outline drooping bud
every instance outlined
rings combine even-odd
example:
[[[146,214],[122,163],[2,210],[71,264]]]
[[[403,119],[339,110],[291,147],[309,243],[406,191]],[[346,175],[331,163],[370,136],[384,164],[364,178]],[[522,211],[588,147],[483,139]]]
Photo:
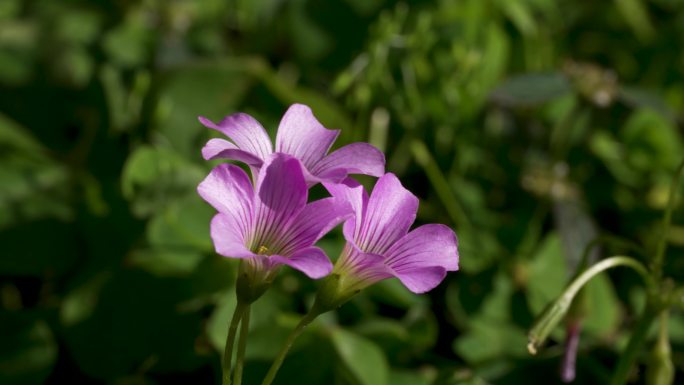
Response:
[[[554,302],[549,305],[540,315],[528,334],[528,343],[527,348],[530,354],[534,355],[543,344],[554,329],[566,315],[570,306],[572,298],[561,296]]]

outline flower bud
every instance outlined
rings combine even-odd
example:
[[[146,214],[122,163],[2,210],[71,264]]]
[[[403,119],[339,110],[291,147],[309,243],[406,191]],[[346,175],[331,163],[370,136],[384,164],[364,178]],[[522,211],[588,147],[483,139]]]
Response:
[[[571,299],[565,296],[561,296],[554,302],[547,307],[538,318],[534,325],[530,330],[528,334],[528,343],[527,348],[530,354],[536,354],[537,350],[545,342],[549,335],[565,316],[570,308]]]

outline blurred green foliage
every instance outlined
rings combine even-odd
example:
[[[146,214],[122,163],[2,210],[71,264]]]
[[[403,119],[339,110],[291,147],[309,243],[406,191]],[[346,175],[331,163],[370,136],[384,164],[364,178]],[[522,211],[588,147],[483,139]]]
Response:
[[[200,158],[200,148],[212,134],[195,120],[198,114],[215,119],[240,110],[256,116],[273,135],[280,116],[291,102],[307,103],[326,126],[344,130],[338,144],[366,140],[387,152],[388,168],[422,199],[418,222],[444,222],[457,229],[462,267],[429,295],[415,297],[393,280],[374,286],[335,313],[315,322],[298,341],[275,382],[281,384],[421,385],[558,383],[564,331],[557,329],[550,347],[534,358],[526,354],[525,329],[573,275],[586,245],[599,235],[612,235],[646,246],[641,258],[653,251],[673,169],[683,156],[684,62],[684,0],[555,1],[551,0],[441,0],[437,1],[339,0],[178,0],[100,1],[2,0],[0,9],[0,384],[218,384],[221,351],[234,301],[235,262],[215,255],[207,230],[213,210],[197,198],[195,187],[212,166]],[[617,271],[592,282],[587,290],[576,382],[602,385],[609,377],[645,297],[633,272]],[[255,305],[245,375],[247,384],[258,384],[287,334],[311,301],[316,283],[285,270],[270,292]],[[684,281],[684,209],[675,211],[665,272],[676,281]],[[673,313],[669,326],[677,382],[684,381],[684,314]],[[337,256],[343,240],[336,232],[322,242],[329,255]],[[608,245],[594,250],[591,259],[631,250]]]

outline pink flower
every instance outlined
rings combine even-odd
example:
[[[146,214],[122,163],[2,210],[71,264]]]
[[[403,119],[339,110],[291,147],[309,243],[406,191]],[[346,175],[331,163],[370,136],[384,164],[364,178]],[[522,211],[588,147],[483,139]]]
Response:
[[[352,214],[350,204],[339,198],[326,198],[307,204],[308,190],[299,161],[286,154],[266,155],[254,188],[246,172],[234,165],[222,164],[214,168],[198,187],[198,194],[218,211],[211,223],[211,236],[217,253],[227,257],[245,259],[251,264],[254,270],[267,274],[280,265],[288,265],[313,278],[323,277],[331,271],[332,264],[324,252],[314,245],[321,237]]]
[[[344,223],[343,231],[347,243],[333,270],[333,275],[339,275],[339,285],[336,292],[348,294],[362,289],[385,278],[396,277],[410,290],[415,293],[423,293],[436,287],[445,277],[447,272],[458,270],[459,259],[456,234],[449,227],[439,224],[427,224],[408,232],[415,219],[419,200],[403,186],[394,174],[389,173],[379,178],[369,198],[362,185],[348,177],[342,184],[324,184],[333,196],[347,201],[352,205],[355,215]]]
[[[278,128],[275,144],[275,152],[288,154],[298,159],[304,167],[305,180],[309,186],[323,181],[330,182],[339,182],[349,174],[363,174],[380,177],[384,172],[385,159],[381,151],[368,143],[353,143],[327,154],[339,134],[339,130],[328,130],[314,117],[310,108],[300,104],[294,104],[285,113]],[[229,159],[243,162],[250,166],[256,175],[269,155],[274,153],[270,138],[261,124],[249,115],[242,113],[226,116],[220,123],[216,124],[204,117],[199,117],[200,122],[207,127],[218,130],[227,136],[231,141],[216,138],[209,140],[201,152],[205,159]]]

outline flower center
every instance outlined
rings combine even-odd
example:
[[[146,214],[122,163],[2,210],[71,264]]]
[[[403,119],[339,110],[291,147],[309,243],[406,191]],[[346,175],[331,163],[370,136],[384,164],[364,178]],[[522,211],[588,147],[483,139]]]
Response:
[[[268,247],[262,245],[257,248],[256,254],[263,255],[269,255],[269,251]]]

